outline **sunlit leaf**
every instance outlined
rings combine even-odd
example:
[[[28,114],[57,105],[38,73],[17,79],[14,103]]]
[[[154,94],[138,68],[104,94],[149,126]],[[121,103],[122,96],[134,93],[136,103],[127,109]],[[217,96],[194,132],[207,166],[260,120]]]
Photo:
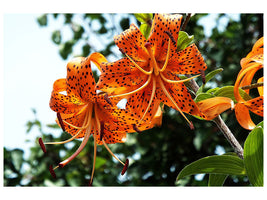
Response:
[[[244,162],[248,177],[252,185],[257,186],[263,186],[263,129],[261,126],[263,123],[261,125],[254,128],[249,134],[245,142],[244,147]]]
[[[219,174],[240,175],[245,175],[246,173],[244,166],[243,160],[235,156],[227,155],[221,155],[217,156],[210,156],[203,158],[200,159],[188,165],[182,169],[177,177],[177,180],[182,179],[183,177],[195,174],[207,173],[211,174],[212,173]]]
[[[194,38],[193,34],[192,36],[189,36],[186,32],[182,31],[179,31],[179,35],[177,43],[177,51],[180,51],[184,49],[191,44],[194,39]]]
[[[209,177],[208,186],[221,186],[223,185],[225,181],[228,176],[229,175],[221,174],[210,174]]]
[[[236,104],[236,100],[234,94],[234,86],[226,86],[224,87],[223,87],[219,89],[215,92],[214,93],[215,96],[219,96],[231,98]],[[251,99],[251,98],[244,90],[240,89],[239,88],[239,92],[243,99],[247,101]]]

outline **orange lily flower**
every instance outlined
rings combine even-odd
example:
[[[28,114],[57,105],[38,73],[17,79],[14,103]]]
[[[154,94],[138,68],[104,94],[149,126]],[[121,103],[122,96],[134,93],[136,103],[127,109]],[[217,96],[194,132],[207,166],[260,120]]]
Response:
[[[193,78],[189,78],[185,80],[181,80],[177,75],[186,74],[199,74],[207,68],[203,58],[194,43],[181,51],[177,52],[177,42],[182,16],[178,14],[173,15],[163,14],[155,14],[153,21],[149,38],[147,40],[136,26],[132,24],[129,29],[114,37],[115,43],[126,57],[111,63],[102,63],[100,66],[102,72],[96,88],[111,94],[110,98],[123,97],[128,100],[126,107],[129,111],[140,115],[140,122],[143,120],[148,120],[152,118],[154,113],[150,110],[157,110],[157,105],[161,102],[177,110],[183,115],[190,125],[192,125],[190,121],[184,116],[183,112],[204,117],[200,112],[198,108],[184,84],[184,82]],[[149,111],[152,115],[148,115]]]
[[[128,164],[128,158],[125,163],[114,155],[107,145],[109,143],[121,143],[126,141],[126,133],[136,132],[135,124],[139,122],[138,117],[124,109],[118,109],[114,100],[108,98],[106,94],[101,93],[97,94],[95,88],[96,83],[91,69],[90,62],[93,62],[98,68],[101,62],[108,62],[103,55],[99,53],[92,53],[88,58],[79,57],[74,59],[67,64],[67,79],[59,79],[54,82],[53,89],[50,101],[50,108],[57,113],[57,122],[63,130],[71,134],[71,138],[65,141],[59,142],[49,142],[43,143],[40,138],[39,142],[45,153],[45,144],[63,144],[71,141],[76,138],[83,138],[81,145],[73,155],[61,162],[54,168],[50,167],[50,171],[53,176],[55,176],[54,170],[59,167],[63,167],[77,156],[85,146],[91,134],[94,138],[94,155],[93,168],[90,183],[91,185],[92,183],[95,165],[97,144],[101,145],[103,144],[113,157],[119,161],[124,167],[122,174],[125,172]],[[159,110],[157,115],[152,122],[143,123],[138,130],[144,130],[152,127],[159,122],[161,114]]]
[[[242,127],[246,129],[251,130],[255,127],[255,125],[250,116],[249,110],[250,111],[260,116],[263,116],[263,84],[258,88],[259,96],[247,101],[242,98],[239,92],[239,88],[243,88],[249,94],[250,89],[246,89],[252,84],[252,80],[256,72],[262,68],[263,68],[263,36],[255,43],[251,51],[245,58],[241,59],[240,63],[242,68],[239,73],[236,80],[234,87],[234,92],[237,103],[238,102],[235,106],[235,111],[236,117],[239,123]],[[263,76],[256,82],[263,83]]]

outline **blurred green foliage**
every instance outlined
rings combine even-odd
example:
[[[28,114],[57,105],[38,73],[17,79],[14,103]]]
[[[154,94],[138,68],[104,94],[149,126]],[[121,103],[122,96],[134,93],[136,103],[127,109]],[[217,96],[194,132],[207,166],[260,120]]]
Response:
[[[234,151],[214,123],[188,117],[194,122],[195,130],[190,130],[179,113],[166,107],[163,119],[162,127],[157,127],[139,134],[135,133],[128,134],[126,143],[109,145],[113,152],[123,160],[129,157],[130,163],[128,170],[124,176],[119,175],[123,167],[117,161],[113,159],[103,146],[98,146],[97,154],[98,154],[93,186],[177,186],[176,179],[179,172],[187,165],[198,159],[215,154],[221,149],[226,152]],[[48,170],[49,165],[55,165],[72,154],[79,147],[80,139],[64,145],[47,145],[47,154],[43,153],[37,142],[32,145],[29,156],[26,158],[22,149],[10,149],[4,148],[4,186],[84,186],[88,185],[92,168],[93,154],[93,138],[91,138],[84,150],[69,164],[61,169],[56,169],[57,179],[53,179]],[[206,73],[222,67],[224,71],[217,75],[204,87],[205,91],[211,88],[233,85],[240,67],[240,59],[246,56],[257,39],[263,36],[263,14],[240,14],[240,21],[229,20],[224,30],[218,30],[220,19],[230,17],[226,14],[219,14],[217,21],[217,25],[213,28],[211,36],[207,38],[204,33],[204,28],[197,22],[208,14],[196,14],[190,20],[185,31],[190,35],[194,35],[195,41],[208,66]],[[36,20],[42,28],[50,25],[50,20],[63,19],[62,24],[51,33],[51,39],[58,47],[60,56],[65,60],[77,55],[86,56],[95,51],[101,52],[109,59],[119,58],[122,56],[115,45],[112,37],[128,28],[130,23],[141,24],[135,18],[133,14],[43,14]],[[62,133],[59,137],[55,137],[54,133],[59,131],[59,127],[55,124],[45,125],[36,118],[27,123],[29,135],[33,127],[38,127],[40,134],[44,141],[58,141],[70,138],[67,133]],[[221,115],[242,146],[249,132],[239,126],[232,111],[227,111]],[[208,174],[202,178],[195,176],[186,177],[183,181],[179,182],[179,186],[208,186]],[[243,177],[231,176],[225,180],[224,186],[245,186],[249,185],[248,179]],[[70,38],[66,37],[65,32],[67,28],[72,33]],[[49,132],[42,131],[45,126],[50,127]],[[256,121],[262,120],[254,116]]]

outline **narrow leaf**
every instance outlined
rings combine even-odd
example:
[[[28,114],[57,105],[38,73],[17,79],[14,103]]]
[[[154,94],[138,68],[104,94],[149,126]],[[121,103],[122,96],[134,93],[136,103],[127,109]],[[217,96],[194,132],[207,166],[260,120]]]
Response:
[[[244,146],[244,162],[248,177],[252,185],[257,186],[263,186],[263,128],[260,127],[262,126],[258,126],[251,131],[246,140]]]
[[[219,155],[214,156],[209,156],[198,160],[188,165],[178,174],[177,179],[178,180],[186,176],[193,175],[193,174],[210,173],[232,175],[245,175],[246,173],[244,166],[243,160],[235,156],[227,155]]]
[[[197,94],[197,95],[194,100],[196,103],[203,100],[215,97],[214,95],[207,93],[201,93]]]
[[[208,186],[221,186],[223,185],[225,181],[228,176],[229,175],[221,174],[210,174],[209,177]]]
[[[144,23],[145,24],[141,24],[140,29],[141,32],[145,37],[147,39],[150,33],[151,28],[148,24]]]
[[[207,82],[211,79],[217,74],[223,71],[223,68],[220,68],[216,69],[210,72],[206,75],[206,82]]]

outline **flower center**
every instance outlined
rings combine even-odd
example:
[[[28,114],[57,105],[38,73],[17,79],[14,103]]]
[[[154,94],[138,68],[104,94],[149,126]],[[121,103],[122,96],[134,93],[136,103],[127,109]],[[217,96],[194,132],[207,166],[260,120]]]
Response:
[[[151,47],[151,43],[147,42],[146,44],[145,42],[145,47],[147,50],[149,55],[150,61],[151,70],[153,70],[155,76],[158,76],[159,74],[160,69],[159,68],[158,66],[155,58]]]

